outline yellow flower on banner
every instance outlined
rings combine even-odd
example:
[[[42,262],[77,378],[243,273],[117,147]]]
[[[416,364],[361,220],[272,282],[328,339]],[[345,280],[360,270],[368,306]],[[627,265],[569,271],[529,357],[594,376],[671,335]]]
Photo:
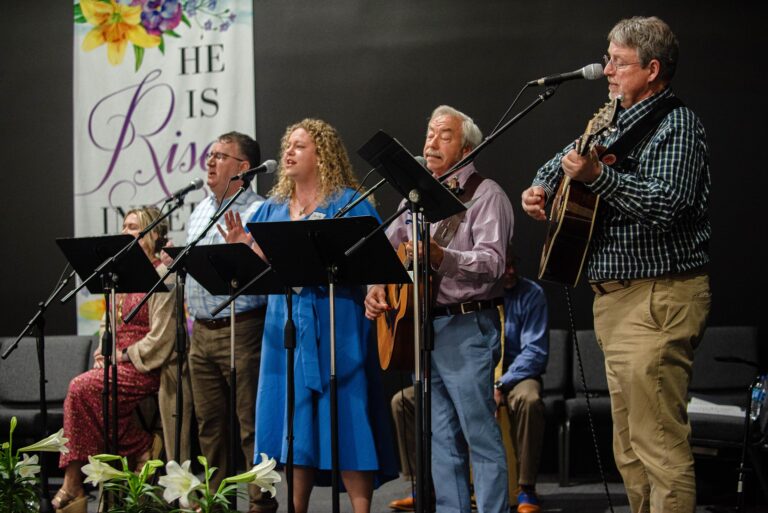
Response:
[[[104,315],[106,309],[105,305],[105,301],[102,297],[97,299],[86,301],[79,306],[79,313],[80,317],[89,320],[99,321]]]
[[[82,47],[84,51],[90,51],[106,43],[108,59],[111,65],[117,65],[121,63],[124,57],[127,44],[129,41],[136,46],[143,48],[151,48],[160,45],[161,40],[159,36],[148,34],[146,30],[141,24],[141,6],[130,6],[117,3],[113,0],[108,3],[96,0],[80,0],[80,7],[85,20],[95,26],[87,35],[83,41]]]

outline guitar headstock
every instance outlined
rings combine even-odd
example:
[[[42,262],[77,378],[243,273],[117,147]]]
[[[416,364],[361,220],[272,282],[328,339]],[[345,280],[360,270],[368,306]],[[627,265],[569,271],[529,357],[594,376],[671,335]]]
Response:
[[[594,114],[588,123],[585,132],[576,142],[575,150],[581,155],[586,155],[591,149],[594,144],[594,140],[605,131],[614,127],[618,114],[618,110],[621,100],[621,96],[610,100]]]

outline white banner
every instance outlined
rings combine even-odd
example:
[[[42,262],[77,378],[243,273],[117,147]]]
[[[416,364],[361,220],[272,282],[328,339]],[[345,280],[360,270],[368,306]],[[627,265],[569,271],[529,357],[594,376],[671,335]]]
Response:
[[[74,4],[74,185],[75,236],[88,236],[120,233],[124,212],[134,207],[161,202],[166,196],[197,178],[205,179],[205,155],[218,135],[233,130],[255,136],[255,104],[253,58],[252,0],[81,0]],[[103,298],[83,291],[78,297],[78,334],[95,333],[104,310]],[[186,221],[192,209],[208,192],[204,189],[188,194],[184,207],[171,216],[171,237],[177,245],[184,244]]]

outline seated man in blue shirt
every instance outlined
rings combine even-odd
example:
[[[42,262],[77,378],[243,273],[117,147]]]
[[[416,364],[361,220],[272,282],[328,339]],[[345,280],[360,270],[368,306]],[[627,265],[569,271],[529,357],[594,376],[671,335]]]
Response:
[[[507,259],[507,264],[503,278],[505,291],[504,302],[505,313],[504,326],[505,337],[502,368],[506,370],[494,386],[494,399],[500,407],[504,401],[508,409],[512,431],[512,438],[517,457],[518,483],[521,489],[518,498],[518,513],[537,513],[541,510],[535,487],[542,449],[544,430],[544,405],[541,398],[541,376],[545,370],[549,354],[548,317],[546,298],[542,288],[533,281],[516,275],[516,258],[511,254]]]

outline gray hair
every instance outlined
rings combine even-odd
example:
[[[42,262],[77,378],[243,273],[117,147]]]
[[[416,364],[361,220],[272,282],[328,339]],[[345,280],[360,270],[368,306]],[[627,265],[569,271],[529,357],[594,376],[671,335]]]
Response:
[[[430,121],[440,116],[449,116],[458,118],[462,120],[462,147],[472,149],[478,146],[482,140],[482,132],[474,122],[472,118],[454,108],[447,105],[440,105],[432,113],[430,117]]]
[[[619,21],[612,29],[608,35],[608,41],[620,45],[636,49],[642,66],[646,67],[654,58],[660,62],[659,78],[665,82],[670,82],[675,73],[678,58],[679,48],[678,40],[667,24],[658,17],[644,17],[636,16]]]

